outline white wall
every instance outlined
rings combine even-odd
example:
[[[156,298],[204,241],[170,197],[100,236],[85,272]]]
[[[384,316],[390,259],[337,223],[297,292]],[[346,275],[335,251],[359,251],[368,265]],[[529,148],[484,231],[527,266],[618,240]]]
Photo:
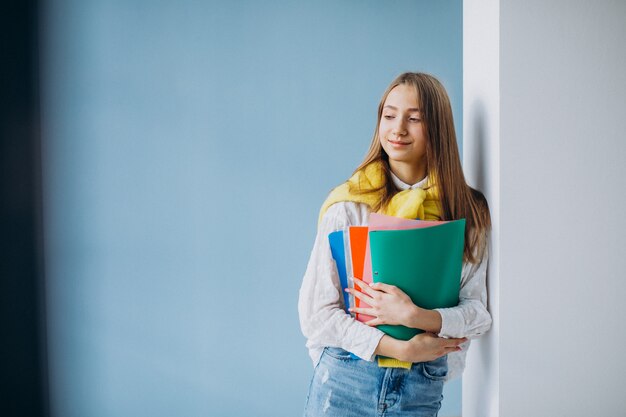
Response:
[[[483,363],[487,380],[480,380],[478,372],[468,373],[463,385],[497,387],[487,398],[499,397],[498,413],[464,412],[464,416],[622,416],[626,405],[622,384],[626,369],[623,353],[626,282],[622,277],[626,258],[626,231],[625,168],[626,96],[626,1],[527,1],[501,0],[499,4],[499,141],[475,142],[481,135],[465,135],[466,147],[483,148],[486,155],[499,155],[499,201],[491,207],[498,219],[499,259],[495,259],[498,294],[490,294],[498,305],[495,349],[488,339],[471,354],[491,358]],[[466,79],[477,79],[476,71],[494,71],[494,63],[488,60],[480,70],[466,48]],[[474,103],[490,93],[469,90],[471,83],[465,87],[465,103]],[[489,6],[466,0],[465,15],[477,17],[477,11]],[[487,127],[495,123],[488,117],[495,117],[494,107],[487,107]],[[484,23],[493,30],[494,18],[486,14]],[[476,155],[469,161],[476,167],[484,164]],[[466,124],[473,111],[472,105],[465,109]],[[472,35],[472,25],[467,25],[465,35]],[[464,397],[469,405],[480,399]],[[497,179],[487,178],[484,183],[493,184]]]
[[[480,189],[488,199],[490,206],[493,226],[491,235],[489,272],[488,281],[489,309],[493,318],[492,329],[483,337],[474,341],[468,353],[466,369],[464,375],[462,393],[463,403],[462,408],[463,416],[497,416],[499,394],[498,353],[498,342],[500,321],[498,280],[499,274],[499,233],[500,199],[499,146],[499,0],[494,0],[464,1],[464,33],[463,37],[464,59],[464,100],[463,104],[464,114],[464,169],[467,181],[474,187]]]

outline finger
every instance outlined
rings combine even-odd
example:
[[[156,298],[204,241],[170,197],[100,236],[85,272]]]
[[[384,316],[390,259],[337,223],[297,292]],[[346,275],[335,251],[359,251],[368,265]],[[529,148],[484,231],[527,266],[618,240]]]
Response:
[[[394,293],[398,291],[398,287],[380,282],[376,282],[371,284],[371,288],[372,288],[376,290],[382,291],[386,293]]]
[[[345,291],[351,294],[355,297],[362,301],[371,306],[375,303],[373,299],[367,295],[355,289],[349,288],[348,287]]]
[[[383,321],[378,318],[376,318],[366,322],[364,323],[370,326],[375,326],[379,325],[384,324],[384,321]]]
[[[360,314],[363,314],[371,316],[375,316],[375,313],[373,308],[364,308],[356,307],[352,307],[348,309],[350,310],[348,311]]]
[[[467,340],[466,338],[451,338],[447,339],[443,338],[441,339],[445,341],[444,344],[444,346],[449,347],[456,347]]]
[[[371,296],[373,296],[374,295],[376,291],[370,287],[370,285],[362,280],[356,277],[352,277],[352,278],[356,284],[358,284],[362,291],[363,292]]]
[[[444,348],[444,350],[446,354],[454,352],[457,352],[462,350],[461,347],[457,346],[455,347],[448,347]]]

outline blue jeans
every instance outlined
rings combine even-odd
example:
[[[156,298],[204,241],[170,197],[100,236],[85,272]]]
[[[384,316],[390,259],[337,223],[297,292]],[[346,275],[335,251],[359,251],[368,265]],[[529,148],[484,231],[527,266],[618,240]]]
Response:
[[[326,347],[316,368],[310,385],[304,413],[305,417],[329,416],[334,417],[388,417],[397,416],[436,417],[441,405],[443,386],[447,371],[447,355],[429,362],[414,363],[410,370],[398,368],[379,368],[377,361],[371,362],[359,359],[342,349]]]

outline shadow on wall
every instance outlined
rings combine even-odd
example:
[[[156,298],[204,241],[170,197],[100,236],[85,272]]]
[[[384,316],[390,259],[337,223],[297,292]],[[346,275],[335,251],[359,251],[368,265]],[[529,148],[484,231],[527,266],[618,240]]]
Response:
[[[471,141],[465,141],[464,146],[475,159],[474,166],[476,182],[475,186],[480,190],[485,191],[487,186],[486,179],[485,157],[484,153],[486,148],[485,143],[486,139],[485,124],[485,111],[483,103],[479,100],[477,100],[471,106],[472,112],[470,116],[473,129],[471,133]]]
[[[485,107],[481,100],[476,100],[471,104],[470,120],[470,124],[473,128],[468,139],[464,143],[464,147],[469,155],[472,155],[472,166],[473,178],[475,183],[471,185],[480,190],[486,195],[492,195],[489,189],[489,184],[487,180],[489,175],[487,163],[488,159],[486,153],[489,149],[487,144],[488,134],[486,126],[487,118]],[[492,401],[491,396],[492,393],[487,389],[475,389],[471,391],[476,396],[471,404],[488,404]],[[472,361],[478,359],[479,363],[478,366],[486,366],[490,361],[490,349],[477,349],[474,345]],[[489,304],[490,297],[489,292],[489,282],[487,282],[487,309],[491,311]],[[474,415],[479,415],[482,409],[473,410]],[[489,281],[490,274],[488,268],[487,277],[487,281]],[[473,343],[476,345],[478,341]]]

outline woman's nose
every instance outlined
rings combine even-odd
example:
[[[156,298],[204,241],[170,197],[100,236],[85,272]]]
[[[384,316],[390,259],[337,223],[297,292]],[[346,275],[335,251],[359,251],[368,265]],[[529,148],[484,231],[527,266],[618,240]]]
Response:
[[[406,134],[407,133],[405,128],[404,121],[399,118],[399,120],[397,120],[395,125],[392,132],[398,136],[402,136]]]

